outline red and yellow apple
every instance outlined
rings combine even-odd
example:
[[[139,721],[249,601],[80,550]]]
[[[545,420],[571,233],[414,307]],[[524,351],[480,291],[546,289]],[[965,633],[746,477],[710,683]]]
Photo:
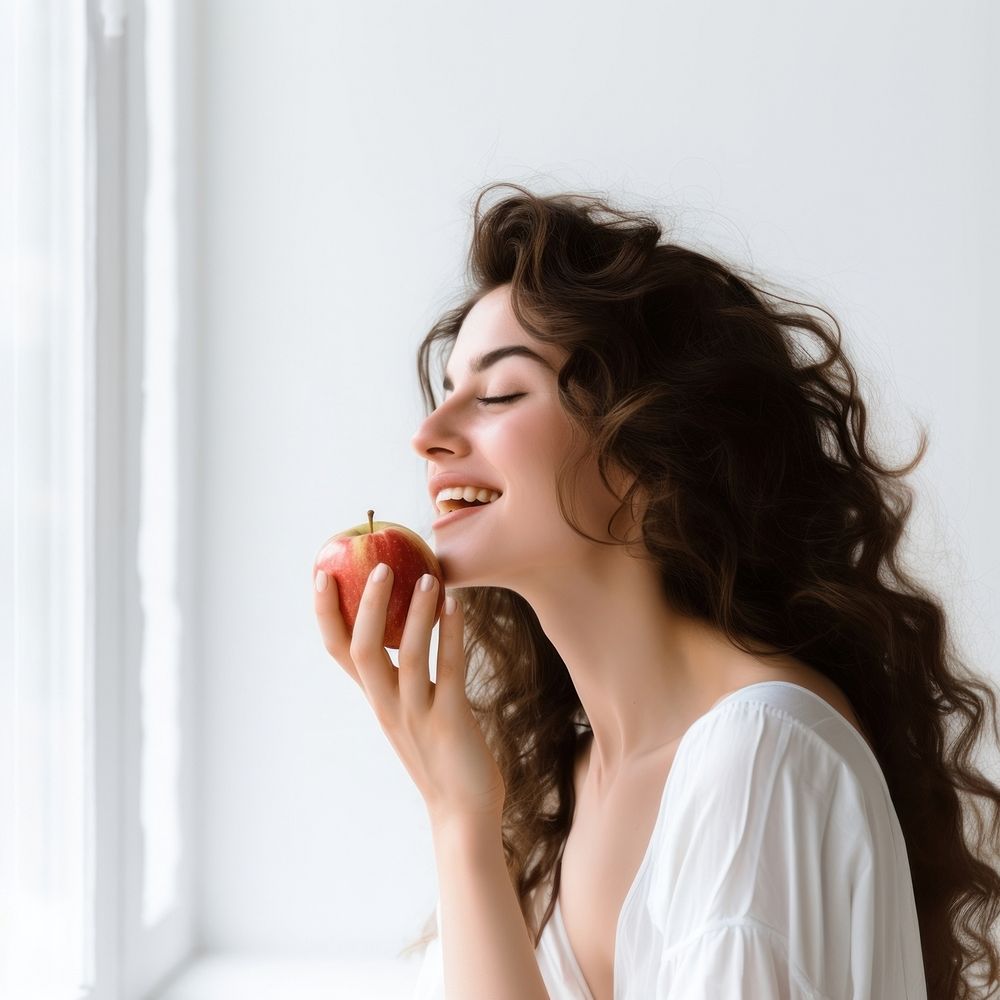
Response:
[[[417,533],[400,524],[374,520],[374,511],[369,509],[367,522],[333,535],[324,544],[317,556],[314,572],[321,569],[336,580],[340,613],[352,635],[364,587],[370,573],[379,562],[387,563],[392,571],[392,587],[387,607],[384,640],[385,647],[398,650],[416,582],[425,573],[430,573],[439,580],[434,622],[439,620],[445,597],[442,571],[434,553]]]

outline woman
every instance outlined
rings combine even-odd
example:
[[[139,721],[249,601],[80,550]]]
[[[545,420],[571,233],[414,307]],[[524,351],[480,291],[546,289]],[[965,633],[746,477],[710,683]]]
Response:
[[[988,702],[996,723],[994,691],[964,668],[948,642],[941,605],[902,570],[898,545],[910,510],[910,491],[898,482],[924,455],[899,471],[879,465],[865,440],[866,410],[841,343],[813,314],[788,310],[721,262],[661,240],[658,222],[579,196],[538,196],[512,184],[517,192],[481,214],[479,194],[469,264],[475,287],[428,333],[417,356],[428,414],[412,441],[428,466],[436,548],[446,584],[461,602],[441,619],[435,682],[427,660],[437,591],[415,589],[395,671],[381,641],[391,578],[369,580],[352,636],[340,617],[335,584],[316,591],[316,609],[327,649],[358,683],[428,806],[439,880],[438,934],[424,956],[417,997],[607,1000],[742,997],[956,998],[969,996],[975,977],[1000,985],[1000,961],[988,934],[1000,901],[997,812],[972,844],[961,837],[973,794],[1000,805],[1000,790],[969,764]],[[438,340],[450,347],[440,405],[432,389],[430,351]],[[811,333],[826,350],[817,361],[794,336]]]

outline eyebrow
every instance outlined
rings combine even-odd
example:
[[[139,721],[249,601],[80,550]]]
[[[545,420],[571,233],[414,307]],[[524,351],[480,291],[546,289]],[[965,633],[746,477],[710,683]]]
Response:
[[[551,364],[539,354],[524,345],[508,345],[487,352],[473,359],[470,367],[473,374],[478,374],[484,371],[502,359],[509,356],[523,356],[534,360],[555,374],[555,370]],[[452,390],[454,386],[450,377],[446,372],[442,385],[444,390]]]

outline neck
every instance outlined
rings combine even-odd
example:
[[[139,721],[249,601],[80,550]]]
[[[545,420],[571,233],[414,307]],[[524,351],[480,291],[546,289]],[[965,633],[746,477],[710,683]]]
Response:
[[[566,664],[594,734],[590,768],[608,780],[622,770],[642,763],[680,739],[689,724],[728,691],[734,654],[745,656],[714,630],[671,610],[662,593],[658,570],[652,562],[611,552],[596,567],[560,573],[558,579],[517,588],[533,608],[545,633]]]

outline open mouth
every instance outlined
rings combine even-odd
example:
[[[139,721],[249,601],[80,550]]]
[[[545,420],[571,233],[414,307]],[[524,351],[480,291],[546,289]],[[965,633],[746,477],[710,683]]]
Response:
[[[467,509],[473,507],[489,506],[491,501],[483,501],[475,500],[469,501],[462,499],[449,499],[441,502],[444,509],[441,513],[449,513],[461,509]]]
[[[474,511],[481,510],[498,502],[499,498],[491,502],[469,501],[450,499],[442,503],[447,508],[434,523],[434,527],[465,516]]]
[[[503,491],[487,486],[465,485],[444,488],[438,491],[437,497],[434,502],[435,511],[440,514],[446,514],[462,509],[485,506],[500,499],[503,495]]]

